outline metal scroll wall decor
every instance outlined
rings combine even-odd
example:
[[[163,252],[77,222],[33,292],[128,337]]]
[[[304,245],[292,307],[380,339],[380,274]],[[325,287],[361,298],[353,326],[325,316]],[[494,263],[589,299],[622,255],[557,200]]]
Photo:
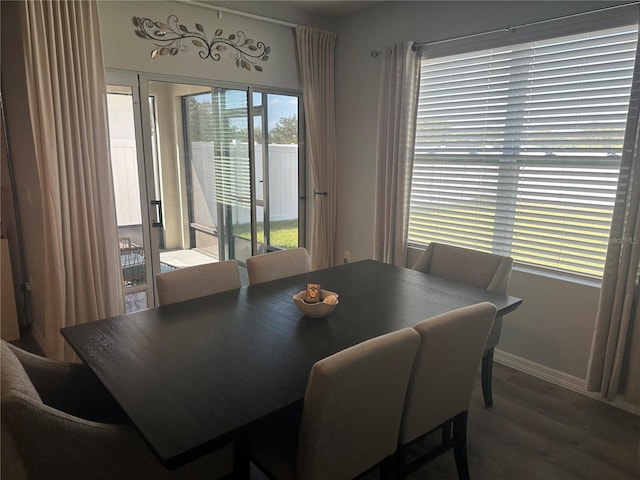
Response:
[[[235,61],[236,67],[250,71],[254,69],[259,72],[264,71],[259,62],[265,62],[269,59],[270,47],[263,42],[248,38],[244,32],[238,31],[224,36],[223,29],[217,29],[213,37],[209,40],[202,25],[196,22],[194,32],[185,25],[180,23],[176,15],[170,15],[165,22],[155,21],[148,18],[134,17],[135,32],[139,37],[154,41],[155,48],[150,52],[153,59],[168,55],[174,56],[181,52],[187,52],[191,43],[195,47],[200,49],[198,53],[201,59],[209,58],[215,61],[220,61],[222,53],[229,51],[230,55]]]

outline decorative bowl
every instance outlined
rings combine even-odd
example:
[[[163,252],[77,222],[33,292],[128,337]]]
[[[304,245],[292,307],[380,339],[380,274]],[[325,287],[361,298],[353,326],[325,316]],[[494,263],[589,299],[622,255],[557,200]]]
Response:
[[[322,289],[320,297],[323,301],[315,303],[308,303],[304,301],[306,290],[301,291],[292,297],[300,312],[311,318],[320,318],[328,316],[334,309],[338,302],[338,294],[334,292]]]

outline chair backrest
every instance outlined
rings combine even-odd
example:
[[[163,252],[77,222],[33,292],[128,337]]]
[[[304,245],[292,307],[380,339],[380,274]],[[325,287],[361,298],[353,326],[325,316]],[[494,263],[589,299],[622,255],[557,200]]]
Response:
[[[174,303],[239,288],[241,284],[237,262],[233,260],[211,263],[174,270],[156,275],[156,279],[159,303],[162,305]]]
[[[317,362],[312,369],[307,386],[298,440],[297,477],[308,480],[352,478],[380,462],[396,450],[400,420],[409,377],[419,342],[419,336],[411,329],[405,329],[363,342]]]
[[[309,255],[305,248],[291,249],[268,253],[247,258],[246,262],[249,284],[252,285],[299,274],[306,273],[311,271],[311,265]]]
[[[458,309],[420,322],[414,327],[420,336],[420,346],[417,353],[406,397],[400,432],[400,444],[406,444],[435,428],[452,417],[467,410],[487,337],[497,311],[493,304],[485,302]]]
[[[107,480],[123,478],[139,478],[159,480],[182,478],[228,478],[233,468],[233,448],[229,446],[178,469],[169,471],[159,461],[138,432],[130,425],[118,425],[92,421],[67,413],[48,404],[31,376],[38,368],[59,374],[59,379],[67,374],[63,362],[57,362],[42,358],[38,360],[1,341],[0,378],[2,447],[0,451],[0,477],[8,479],[40,478],[50,480],[77,480],[82,479]],[[91,402],[86,393],[78,391],[81,400]],[[68,387],[63,380],[59,386],[64,389]],[[69,378],[69,383],[73,383],[74,378]]]
[[[513,261],[510,257],[487,253],[465,248],[432,242],[427,247],[412,268],[438,277],[456,281],[472,286],[494,292],[505,293],[508,285],[512,269]]]
[[[1,387],[0,394],[2,399],[19,394],[31,399],[36,402],[42,402],[41,398],[20,361],[14,353],[9,345],[4,341],[0,341],[1,358],[0,369]]]

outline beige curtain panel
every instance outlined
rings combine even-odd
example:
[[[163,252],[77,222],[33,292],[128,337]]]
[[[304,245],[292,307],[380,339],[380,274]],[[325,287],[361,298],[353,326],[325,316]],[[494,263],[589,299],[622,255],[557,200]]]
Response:
[[[28,1],[23,4],[25,25],[23,42],[25,57],[29,111],[33,130],[39,186],[42,191],[44,224],[43,229],[45,250],[41,253],[44,264],[46,292],[45,350],[48,357],[72,359],[73,354],[59,333],[60,328],[115,315],[124,312],[112,179],[108,149],[105,82],[97,7],[94,1]]]
[[[596,320],[596,330],[593,339],[587,374],[587,387],[589,391],[599,392],[602,398],[613,400],[620,393],[628,403],[640,405],[640,317],[638,305],[639,300],[640,242],[640,162],[638,157],[640,134],[640,44],[637,50],[630,102],[618,190],[610,234],[610,239]]]
[[[314,191],[313,202],[313,225],[311,246],[310,250],[312,267],[315,270],[332,266],[334,262],[336,231],[336,154],[334,66],[335,34],[308,27],[300,26],[295,28],[300,73],[301,77],[305,115],[307,152],[312,171]]]
[[[399,266],[406,267],[407,233],[415,135],[420,65],[420,54],[413,49],[413,41],[394,45],[391,50],[384,53],[381,69],[381,81],[378,102],[378,127],[376,161],[376,198],[374,238],[374,259]]]

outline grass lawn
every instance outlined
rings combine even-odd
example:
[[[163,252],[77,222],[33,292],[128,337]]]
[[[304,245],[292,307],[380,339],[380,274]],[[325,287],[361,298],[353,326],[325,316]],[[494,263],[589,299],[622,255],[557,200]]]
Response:
[[[270,223],[270,245],[282,248],[296,248],[298,245],[298,220],[286,220],[284,221],[275,221]],[[242,224],[234,227],[234,234],[243,238],[250,239],[250,224]],[[264,227],[263,223],[258,223],[257,228],[257,239],[259,243],[264,243]]]

